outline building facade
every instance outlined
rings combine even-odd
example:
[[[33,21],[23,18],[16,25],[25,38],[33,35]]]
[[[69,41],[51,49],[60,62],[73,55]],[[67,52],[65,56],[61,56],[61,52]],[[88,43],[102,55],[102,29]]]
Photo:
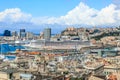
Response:
[[[44,39],[46,40],[50,40],[51,36],[51,28],[45,28],[44,31]]]
[[[20,38],[25,38],[26,37],[26,33],[25,29],[20,29]]]

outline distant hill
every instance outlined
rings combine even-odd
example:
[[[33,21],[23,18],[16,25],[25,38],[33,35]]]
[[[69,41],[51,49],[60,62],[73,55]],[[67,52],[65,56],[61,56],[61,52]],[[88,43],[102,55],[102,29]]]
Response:
[[[5,31],[3,30],[17,31],[19,32],[20,29],[26,29],[26,31],[32,32],[36,34],[40,34],[38,33],[43,32],[44,28],[51,28],[52,30],[52,34],[56,34],[61,33],[61,31],[65,30],[67,27],[72,27],[70,26],[77,28],[83,27],[92,28],[92,26],[84,25],[64,25],[60,24],[62,25],[58,24],[44,24],[38,25],[28,22],[22,22],[10,23],[0,22],[0,33],[2,33]],[[102,26],[98,26],[96,27],[100,27]],[[0,34],[1,37],[2,34]],[[103,25],[102,27],[104,27]]]
[[[5,23],[1,23],[0,21],[0,30],[1,28],[0,33],[1,33],[5,31],[3,30],[17,31],[19,32],[20,29],[26,29],[26,31],[32,32],[36,34],[40,34],[38,33],[43,32],[44,28],[51,28],[52,30],[52,34],[56,34],[59,33],[67,27],[67,25],[51,24],[45,24],[37,25],[30,23],[20,22],[22,23],[12,23],[14,24],[10,23],[12,24],[7,23],[9,24]],[[0,35],[1,35],[2,34],[0,34]]]

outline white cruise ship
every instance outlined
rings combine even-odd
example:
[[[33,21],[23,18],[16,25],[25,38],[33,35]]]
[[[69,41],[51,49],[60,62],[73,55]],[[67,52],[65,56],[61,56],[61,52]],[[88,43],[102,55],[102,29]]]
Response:
[[[65,48],[73,48],[86,46],[90,46],[90,42],[88,41],[70,41],[72,40],[66,41],[52,41],[38,40],[31,40],[29,43],[24,45],[24,46],[34,48],[40,48],[38,49],[47,48],[62,48],[60,49]]]

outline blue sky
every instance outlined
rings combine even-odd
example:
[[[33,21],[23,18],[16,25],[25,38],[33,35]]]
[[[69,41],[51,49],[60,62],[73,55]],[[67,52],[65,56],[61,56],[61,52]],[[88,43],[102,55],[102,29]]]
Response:
[[[89,6],[96,9],[101,9],[106,6],[108,6],[111,2],[112,4],[112,0],[0,0],[0,11],[2,11],[9,8],[19,8],[24,12],[29,13],[36,17],[41,16],[39,17],[44,16],[53,16],[58,17],[64,15],[69,11],[76,7],[80,2],[83,2]]]
[[[19,30],[20,28],[24,28],[28,30],[34,31],[38,31],[42,30],[46,27],[49,27],[60,30],[66,27],[72,26],[76,27],[76,25],[81,27],[86,27],[101,26],[99,27],[108,26],[119,26],[120,24],[120,0],[0,0],[0,29],[4,30],[6,29],[15,30]]]

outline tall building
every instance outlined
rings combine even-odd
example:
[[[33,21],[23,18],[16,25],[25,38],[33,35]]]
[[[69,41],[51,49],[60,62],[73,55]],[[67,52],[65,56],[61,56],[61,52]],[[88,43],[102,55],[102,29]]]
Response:
[[[44,39],[44,33],[42,32],[40,32],[40,39]]]
[[[26,37],[26,33],[25,29],[20,29],[20,38],[25,38]]]
[[[12,36],[17,37],[15,36],[19,36],[18,35],[17,31],[13,31],[12,34]]]
[[[11,36],[11,31],[7,30],[5,30],[3,34],[5,36]]]
[[[27,32],[26,34],[26,38],[29,40],[33,39],[34,38],[34,34],[31,32]]]
[[[44,39],[46,40],[50,40],[51,36],[51,28],[45,28],[44,31],[43,35],[44,33]]]

